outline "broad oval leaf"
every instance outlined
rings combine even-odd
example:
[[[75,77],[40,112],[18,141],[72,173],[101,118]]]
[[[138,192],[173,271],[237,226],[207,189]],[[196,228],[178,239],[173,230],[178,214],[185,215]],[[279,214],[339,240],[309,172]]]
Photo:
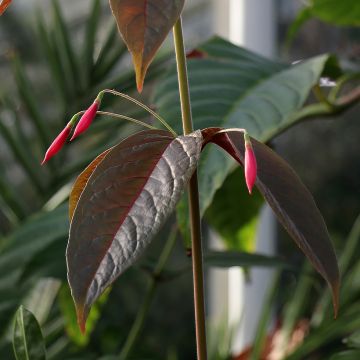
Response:
[[[174,208],[186,185],[197,166],[202,144],[202,133],[198,131],[187,136],[173,137],[169,132],[161,130],[150,130],[135,134],[113,147],[92,173],[81,195],[75,210],[71,225],[67,254],[68,278],[77,310],[78,321],[81,329],[85,331],[85,323],[90,307],[100,295],[117,277],[137,260],[161,225]]]
[[[96,157],[77,178],[74,184],[71,192],[69,198],[69,219],[71,220],[77,204],[81,194],[89,178],[99,164],[105,157],[111,149],[108,149]]]
[[[136,79],[138,90],[141,93],[146,72],[158,49],[179,17],[184,5],[184,0],[110,0],[110,5],[117,22],[118,28],[128,48],[132,55],[136,74]]]
[[[45,345],[40,326],[33,314],[22,306],[20,306],[15,316],[14,330],[13,335],[13,347],[16,359],[19,360],[45,360],[46,356]]]
[[[332,291],[335,316],[338,308],[340,279],[338,265],[334,249],[329,236],[326,225],[320,212],[317,207],[311,194],[291,167],[273,151],[265,145],[252,138],[252,143],[258,166],[256,186],[275,213],[278,219],[315,268],[327,282]],[[217,133],[217,129],[207,129],[203,132],[205,141],[214,143],[221,147],[243,166],[244,163],[244,138],[242,133],[230,130],[225,133]]]

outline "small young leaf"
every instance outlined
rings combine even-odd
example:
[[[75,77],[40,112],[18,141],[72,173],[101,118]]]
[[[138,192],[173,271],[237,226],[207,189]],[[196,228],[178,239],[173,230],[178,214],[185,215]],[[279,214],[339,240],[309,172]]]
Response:
[[[141,93],[146,72],[158,49],[179,17],[184,5],[184,0],[110,0],[110,5],[117,22],[119,30],[127,46],[133,57],[133,61],[136,73],[137,85],[139,91]]]
[[[81,329],[85,331],[85,322],[91,306],[100,295],[115,279],[138,259],[168,215],[171,213],[196,167],[201,152],[202,136],[200,131],[188,135],[175,138],[167,131],[159,130],[151,130],[138,133],[126,139],[116,146],[112,148],[91,174],[76,206],[71,225],[67,254],[68,278],[77,310],[78,321]]]
[[[257,159],[258,167],[256,186],[272,208],[281,223],[310,261],[315,268],[325,279],[332,290],[334,310],[336,315],[338,310],[340,278],[336,256],[324,221],[310,193],[290,166],[267,146],[251,138],[252,145]],[[238,162],[243,166],[245,149],[243,133],[232,131],[217,133],[217,129],[213,128],[203,131],[205,141],[215,143],[226,151]]]
[[[22,306],[20,306],[15,316],[15,320],[13,338],[13,347],[16,359],[19,360],[45,360],[46,358],[45,346],[44,341],[39,324],[33,314]]]

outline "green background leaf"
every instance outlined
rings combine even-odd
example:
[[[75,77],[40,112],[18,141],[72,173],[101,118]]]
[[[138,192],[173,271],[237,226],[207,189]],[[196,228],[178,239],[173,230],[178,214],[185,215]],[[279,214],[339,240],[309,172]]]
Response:
[[[18,310],[15,316],[14,332],[13,337],[13,345],[15,356],[17,360],[45,360],[46,358],[45,346],[43,338],[40,327],[36,319],[32,313],[21,306]]]

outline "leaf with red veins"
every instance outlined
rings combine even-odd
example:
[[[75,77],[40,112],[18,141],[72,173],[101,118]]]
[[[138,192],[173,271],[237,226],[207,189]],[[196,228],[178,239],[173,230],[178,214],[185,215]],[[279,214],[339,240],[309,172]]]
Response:
[[[171,133],[161,130],[147,130],[131,136],[112,148],[97,165],[89,177],[77,203],[71,223],[67,254],[68,279],[77,310],[78,322],[84,332],[86,319],[92,304],[111,283],[140,257],[160,227],[175,207],[197,165],[201,151],[202,137],[200,130],[186,136],[173,137]]]

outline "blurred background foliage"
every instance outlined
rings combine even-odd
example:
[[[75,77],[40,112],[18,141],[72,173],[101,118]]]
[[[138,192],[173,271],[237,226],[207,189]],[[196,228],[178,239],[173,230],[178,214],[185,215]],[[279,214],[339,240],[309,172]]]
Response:
[[[102,298],[91,313],[87,335],[82,337],[77,328],[72,301],[66,281],[65,252],[68,229],[67,198],[74,178],[100,152],[138,129],[132,125],[108,118],[99,118],[89,130],[87,136],[64,148],[61,153],[44,168],[39,164],[48,145],[76,111],[86,108],[101,88],[113,88],[129,94],[135,93],[135,84],[129,56],[118,35],[107,4],[99,0],[93,0],[85,21],[69,23],[60,2],[50,1],[46,15],[40,10],[32,10],[33,22],[17,12],[8,11],[1,19],[0,151],[0,275],[0,353],[2,359],[14,359],[11,344],[13,317],[20,304],[31,311],[40,325],[44,336],[48,359],[112,359],[106,355],[124,358],[124,348],[133,346],[132,359],[190,359],[195,357],[190,262],[185,253],[177,231],[173,229],[174,218],[170,219],[140,263],[126,272]],[[274,258],[250,256],[254,246],[254,235],[262,199],[236,198],[240,205],[233,204],[233,188],[240,185],[241,171],[233,172],[215,196],[213,204],[206,213],[206,221],[220,233],[229,252],[227,256],[211,253],[207,255],[209,266],[269,266],[278,269],[264,308],[253,345],[236,359],[267,359],[270,353],[290,359],[359,359],[360,336],[359,297],[360,181],[359,107],[354,107],[340,116],[307,122],[271,139],[271,143],[296,169],[314,194],[328,224],[339,255],[343,279],[340,314],[337,321],[333,322],[329,295],[323,284],[307,265],[302,265],[302,258],[282,231],[278,232],[279,257]],[[329,2],[313,0],[299,15],[288,33],[287,41],[293,41],[283,59],[305,58],[330,49],[338,54],[341,65],[346,71],[359,72],[358,13],[349,13],[349,20],[342,12],[341,22],[346,28],[335,28],[332,24],[338,25],[337,9]],[[210,359],[230,359],[231,329],[210,327]],[[144,94],[139,98],[146,103],[163,74],[172,57],[165,47],[150,69]],[[105,98],[103,108],[154,123],[142,110],[124,101]],[[248,204],[247,211],[226,222],[227,200],[231,201],[232,213],[239,214],[241,205]],[[276,306],[277,327],[269,333],[270,308]],[[355,76],[340,89],[341,96],[359,84]],[[158,274],[158,256],[167,250],[169,259]],[[309,33],[323,34],[319,47],[315,46]],[[325,25],[312,16],[327,21]]]

